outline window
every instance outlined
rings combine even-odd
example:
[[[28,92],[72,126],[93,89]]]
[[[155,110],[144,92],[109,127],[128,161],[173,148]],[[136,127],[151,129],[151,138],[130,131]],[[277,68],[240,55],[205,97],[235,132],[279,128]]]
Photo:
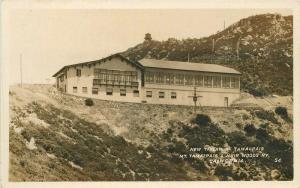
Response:
[[[174,74],[170,74],[172,73],[166,75],[166,84],[173,85],[174,83]]]
[[[120,75],[119,74],[115,74],[114,76],[114,80],[115,82],[119,82],[120,80]]]
[[[165,92],[159,92],[159,98],[165,98]]]
[[[139,97],[139,90],[133,90],[133,96],[135,97]]]
[[[82,87],[82,93],[87,93],[87,87]]]
[[[120,96],[126,96],[126,89],[120,89]]]
[[[112,84],[114,79],[114,75],[110,74],[108,74],[106,75],[107,83]]]
[[[146,91],[146,97],[151,98],[152,96],[152,91]]]
[[[231,88],[235,88],[235,89],[239,88],[239,78],[237,77],[231,77]]]
[[[191,75],[185,75],[185,85],[193,85],[193,76]]]
[[[100,79],[100,82],[98,83],[105,84],[118,84],[123,85],[128,84],[126,85],[131,85],[131,82],[137,82],[138,80],[136,71],[122,71],[116,70],[98,69],[94,69],[94,75],[95,79]]]
[[[196,86],[200,86],[203,87],[203,76],[201,75],[197,75],[195,78],[195,84]]]
[[[113,95],[113,88],[106,88],[106,95]]]
[[[73,87],[73,93],[77,93],[77,87]]]
[[[154,73],[150,72],[146,72],[145,75],[145,82],[148,83],[154,83]]]
[[[130,72],[131,74],[131,81],[136,82],[137,82],[137,72],[132,72],[134,71]]]
[[[213,87],[216,88],[221,88],[221,77],[219,76],[213,76]]]
[[[222,87],[225,88],[230,88],[230,77],[223,77],[222,80]]]
[[[120,84],[125,84],[125,75],[120,75]]]
[[[106,83],[107,79],[106,74],[102,73],[101,72],[98,76],[99,80],[100,78],[102,83]]]
[[[176,99],[177,97],[177,96],[176,92],[171,92],[171,99]]]
[[[164,74],[162,73],[156,73],[156,83],[164,83]]]
[[[183,85],[184,83],[184,75],[180,74],[176,74],[175,77],[175,83],[178,85]]]
[[[92,88],[92,94],[98,94],[98,88]]]
[[[81,76],[81,69],[76,69],[76,76],[79,77]]]
[[[60,78],[60,82],[63,82],[64,80],[64,76],[63,74]]]
[[[206,87],[211,88],[212,86],[212,76],[204,76],[204,87]]]

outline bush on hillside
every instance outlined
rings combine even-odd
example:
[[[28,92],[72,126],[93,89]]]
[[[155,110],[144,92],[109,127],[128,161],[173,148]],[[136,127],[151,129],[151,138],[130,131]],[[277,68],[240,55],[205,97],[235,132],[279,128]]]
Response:
[[[233,176],[232,169],[229,167],[221,166],[217,166],[215,170],[215,175],[221,178],[221,180],[228,180],[228,178]]]
[[[201,126],[204,125],[202,126],[206,126],[210,124],[211,123],[211,119],[208,115],[202,114],[197,114],[196,118],[193,120],[193,123],[195,123]]]
[[[93,106],[94,104],[93,100],[89,98],[85,100],[85,105],[88,106]]]
[[[256,138],[260,140],[260,141],[264,143],[265,142],[270,140],[270,138],[269,134],[267,130],[262,128],[259,128],[256,132]]]
[[[251,88],[247,88],[249,93],[256,97],[261,97],[267,95],[267,93],[264,89],[260,88],[250,87]]]
[[[233,131],[235,132],[228,133],[228,138],[227,142],[230,146],[235,147],[243,147],[249,145],[249,142],[246,136],[239,131]]]
[[[223,146],[224,145],[226,141],[225,136],[225,132],[216,124],[212,123],[208,125],[210,126],[201,126],[203,127],[197,126],[192,127],[185,125],[184,125],[180,131],[179,135],[184,138],[188,141],[186,143],[189,148],[194,147],[202,147],[205,145]]]
[[[277,114],[284,118],[287,118],[288,116],[287,110],[286,107],[284,107],[278,106],[277,108],[276,106],[275,113]]]
[[[245,131],[247,136],[254,136],[255,135],[257,130],[256,129],[254,126],[255,125],[249,124],[247,124],[244,129],[244,131]]]
[[[274,115],[275,115],[274,112],[270,111],[261,110],[258,110],[254,111],[254,114],[259,118],[265,120],[267,120],[275,124],[279,123],[278,122]],[[253,112],[252,113],[253,115]]]

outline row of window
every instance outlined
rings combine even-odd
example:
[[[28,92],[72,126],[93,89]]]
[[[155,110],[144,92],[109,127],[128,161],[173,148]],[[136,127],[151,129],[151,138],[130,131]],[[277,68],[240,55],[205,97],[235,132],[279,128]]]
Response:
[[[194,85],[202,87],[213,88],[239,88],[239,78],[237,77],[223,76],[216,76],[196,75],[174,74],[173,73],[151,72],[146,72],[145,75],[145,82],[148,83],[168,84],[169,85],[185,85],[192,86]]]
[[[95,68],[94,71],[94,73],[96,76],[101,74],[105,74],[120,75],[130,75],[128,76],[135,75],[136,77],[137,73],[136,71],[125,71],[113,70],[103,69],[99,69]],[[81,69],[76,69],[76,76],[80,77],[81,75]]]
[[[161,98],[165,98],[165,92],[161,91],[158,92],[158,97]],[[176,99],[177,97],[177,93],[175,92],[171,92],[170,95],[171,99]],[[152,96],[152,91],[146,91],[146,97],[148,98],[152,98],[153,94]]]
[[[113,95],[113,88],[106,88],[106,95]],[[120,88],[120,96],[126,96],[126,89],[124,88]],[[97,95],[99,91],[99,89],[97,88],[92,88],[92,94]],[[133,90],[133,93],[134,97],[139,97],[139,90]],[[88,87],[82,87],[82,93],[86,93],[84,94],[88,93],[87,88]],[[73,88],[73,93],[78,93],[78,89],[75,85]]]
[[[135,75],[136,77],[137,73],[136,71],[124,71],[116,70],[100,69],[96,68],[94,69],[94,73],[95,75],[102,74],[106,74],[121,75]]]
[[[113,88],[106,88],[106,95],[113,95]],[[126,89],[124,88],[120,88],[120,96],[126,96]],[[152,91],[146,91],[146,97],[148,98],[152,98],[153,96],[153,95]],[[161,91],[158,92],[158,97],[161,98],[165,98],[165,92]],[[175,92],[171,92],[170,95],[171,99],[176,99],[177,97],[177,93]],[[99,91],[99,89],[97,88],[92,88],[92,93],[93,95],[97,95]],[[139,90],[133,90],[133,96],[135,97],[139,97]],[[87,87],[82,87],[82,93],[87,93]],[[78,93],[78,88],[74,86],[73,89],[73,93]]]
[[[145,82],[148,83],[169,84],[170,85],[184,85],[193,86],[193,85],[202,87],[213,88],[239,88],[239,77],[222,76],[218,76],[196,75],[178,74],[158,72],[145,72]],[[137,71],[121,71],[115,70],[99,69],[95,69],[94,74],[95,78],[99,79],[103,82],[125,82],[123,83],[130,82],[137,82]],[[81,77],[81,69],[76,69],[76,76]],[[60,79],[63,81],[63,78]]]
[[[113,70],[99,69],[95,69],[94,72],[94,77],[98,79],[100,79],[105,82],[110,81],[125,82],[137,82],[137,72],[135,71],[121,71]]]
[[[193,85],[202,87],[213,88],[240,88],[239,77],[221,76],[195,75],[179,74],[157,72],[145,72],[145,83],[153,83],[173,85],[182,85],[193,86]],[[95,78],[100,79],[102,83],[111,82],[118,82],[122,83],[131,82],[137,82],[137,71],[121,71],[115,70],[99,69],[95,69],[94,74]],[[81,69],[76,69],[76,74],[79,78],[81,75]]]
[[[134,76],[132,77],[137,77],[137,72],[135,71],[123,71],[115,70],[99,69],[94,69],[94,74],[96,78],[102,78],[104,74],[105,75],[108,75],[109,78],[114,78],[116,76],[125,76],[129,77]],[[76,69],[76,76],[79,77],[81,76],[81,69]]]

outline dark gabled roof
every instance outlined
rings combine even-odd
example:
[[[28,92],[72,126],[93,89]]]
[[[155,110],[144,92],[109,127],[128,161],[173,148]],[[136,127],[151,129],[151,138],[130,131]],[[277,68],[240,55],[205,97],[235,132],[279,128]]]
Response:
[[[165,69],[186,70],[189,71],[210,72],[217,73],[238,74],[242,74],[241,73],[231,68],[219,65],[214,64],[194,63],[187,62],[173,61],[162,60],[150,59],[143,59],[138,62],[144,67],[156,68]]]
[[[241,73],[231,68],[219,65],[214,64],[194,63],[187,62],[173,61],[162,60],[150,59],[143,59],[137,62],[138,61],[132,61],[128,59],[122,55],[118,53],[117,53],[104,58],[99,60],[91,61],[82,63],[67,65],[63,67],[57,72],[52,76],[55,77],[64,70],[71,67],[78,66],[88,65],[88,66],[107,61],[115,57],[117,57],[121,58],[121,60],[125,61],[133,65],[142,70],[146,67],[153,68],[167,69],[180,70],[194,71],[205,72],[219,73],[236,74],[241,74]]]
[[[143,69],[143,67],[139,62],[133,61],[132,61],[128,59],[122,55],[118,53],[111,55],[107,57],[97,60],[87,62],[79,63],[75,64],[67,65],[63,67],[51,77],[55,77],[60,73],[67,68],[74,67],[74,66],[89,65],[87,66],[92,65],[98,63],[104,62],[111,59],[115,57],[118,57],[122,59],[120,60],[123,60],[135,66],[140,69]]]

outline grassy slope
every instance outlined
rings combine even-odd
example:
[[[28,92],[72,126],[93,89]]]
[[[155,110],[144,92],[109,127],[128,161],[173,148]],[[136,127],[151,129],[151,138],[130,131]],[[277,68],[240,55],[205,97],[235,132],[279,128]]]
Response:
[[[212,119],[211,126],[199,128],[198,122],[193,122],[194,117],[191,107],[120,103],[97,100],[94,107],[87,107],[83,105],[83,99],[59,94],[52,88],[48,86],[41,87],[29,86],[21,89],[17,87],[11,88],[10,97],[10,112],[11,116],[10,131],[10,181],[62,181],[67,180],[71,181],[130,180],[202,180],[209,179],[213,180],[220,179],[272,179],[271,174],[262,174],[261,168],[269,171],[279,169],[281,174],[277,179],[292,179],[291,155],[292,123],[288,122],[272,112],[258,107],[246,108],[241,107],[233,109],[213,108],[204,108],[201,112],[209,115]],[[253,164],[247,162],[245,166],[238,164],[234,165],[237,169],[217,168],[209,164],[204,160],[178,160],[178,153],[185,153],[191,146],[214,145],[222,147],[227,144],[237,145],[237,140],[247,145],[263,145],[267,148],[269,153],[274,153],[279,146],[282,152],[275,155],[287,159],[283,165],[275,165],[269,161],[258,161]],[[243,129],[246,124],[253,124],[256,128],[265,133],[263,141],[255,136],[245,136]],[[252,169],[250,174],[246,174],[249,168]]]

